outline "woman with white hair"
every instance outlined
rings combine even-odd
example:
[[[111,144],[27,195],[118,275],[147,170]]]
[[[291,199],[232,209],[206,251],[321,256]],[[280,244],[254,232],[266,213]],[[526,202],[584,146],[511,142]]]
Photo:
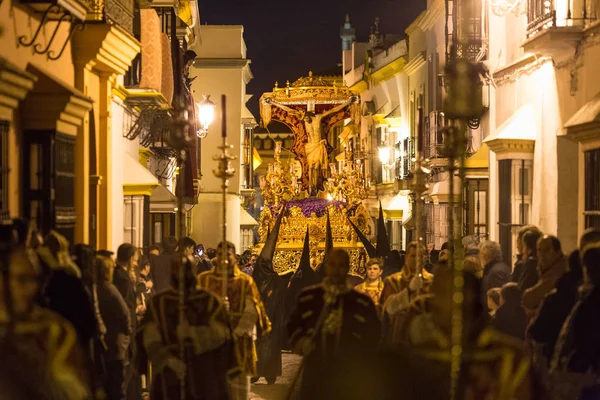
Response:
[[[480,263],[483,267],[482,290],[482,301],[485,306],[487,311],[487,292],[491,289],[496,288],[500,288],[510,281],[511,277],[511,270],[504,262],[502,258],[502,252],[500,246],[497,242],[489,241],[483,241],[479,247],[479,255]]]

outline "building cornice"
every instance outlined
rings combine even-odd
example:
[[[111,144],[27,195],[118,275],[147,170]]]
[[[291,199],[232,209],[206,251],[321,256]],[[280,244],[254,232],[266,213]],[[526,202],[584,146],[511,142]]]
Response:
[[[20,112],[25,117],[21,119],[23,129],[38,130],[54,130],[75,136],[82,125],[93,105],[93,101],[75,88],[55,77],[51,73],[41,69],[40,67],[29,64],[27,71],[37,76],[37,81],[19,107]]]
[[[504,83],[513,81],[519,77],[519,76],[528,74],[538,69],[547,63],[552,61],[551,57],[546,57],[536,54],[531,54],[521,58],[510,64],[499,68],[493,72],[492,77],[494,84],[499,85]]]
[[[140,43],[126,31],[115,24],[111,25],[102,23],[91,23],[86,25],[86,29],[76,34],[72,39],[73,57],[76,64],[80,64],[87,65],[89,62],[94,70],[112,74],[123,75],[127,72],[133,60],[140,51]]]
[[[123,195],[128,196],[151,196],[152,192],[155,188],[159,186],[158,182],[157,184],[123,184]]]
[[[489,149],[498,155],[513,153],[526,154],[533,154],[535,146],[535,140],[529,139],[512,139],[496,138],[485,142]]]
[[[249,65],[250,61],[249,59],[231,58],[196,58],[193,65],[195,68],[202,69],[242,69]]]
[[[420,52],[412,59],[406,64],[404,68],[404,72],[409,76],[416,72],[419,69],[426,64],[425,51],[421,51],[423,52]]]
[[[13,111],[18,108],[19,102],[25,98],[34,85],[38,78],[34,75],[20,68],[0,56],[0,118],[5,120],[12,121],[13,117]]]
[[[376,71],[371,73],[371,78],[374,85],[376,85],[382,82],[390,79],[402,72],[406,64],[406,57],[401,57],[384,66]]]
[[[421,13],[405,30],[405,34],[410,36],[417,28],[420,28],[420,25],[427,14],[427,10],[422,12]]]
[[[426,12],[424,16],[421,20],[419,25],[422,31],[426,31],[432,28],[436,23],[440,17],[444,14],[445,6],[444,0],[435,0],[431,6]]]

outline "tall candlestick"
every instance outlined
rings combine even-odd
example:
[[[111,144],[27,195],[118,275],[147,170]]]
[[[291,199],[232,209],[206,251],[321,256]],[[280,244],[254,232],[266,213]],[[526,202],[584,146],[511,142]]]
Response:
[[[227,134],[226,125],[226,95],[222,95],[221,97],[222,109],[222,137],[225,138],[226,138]]]

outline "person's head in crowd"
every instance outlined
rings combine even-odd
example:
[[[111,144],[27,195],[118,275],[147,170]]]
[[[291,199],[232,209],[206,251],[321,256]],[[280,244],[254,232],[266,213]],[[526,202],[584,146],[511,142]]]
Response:
[[[335,285],[340,285],[345,283],[350,269],[350,260],[349,256],[347,252],[341,249],[337,249],[333,248],[329,253],[325,267],[325,275],[329,282]]]
[[[97,284],[101,284],[112,283],[115,265],[114,261],[110,258],[102,256],[97,256],[95,259],[95,269],[94,267],[95,275],[94,277]]]
[[[472,234],[474,235],[470,235],[463,237],[462,242],[465,249],[465,256],[477,256],[479,251],[480,239],[478,235],[476,234]]]
[[[537,245],[537,251],[539,264],[543,271],[550,267],[554,264],[560,259],[564,257],[562,252],[560,240],[556,236],[548,235],[544,235],[538,240]]]
[[[89,285],[93,282],[92,278],[95,265],[96,252],[89,245],[83,244],[78,244],[74,246],[73,254],[74,261],[79,268],[82,274],[85,283]]]
[[[196,245],[195,241],[189,237],[184,237],[179,240],[178,247],[178,252],[186,256],[193,256]]]
[[[582,250],[588,245],[592,243],[600,242],[600,229],[596,228],[589,228],[583,233],[580,239],[579,246],[579,250],[581,254],[582,255],[583,255]]]
[[[537,250],[537,246],[538,240],[542,237],[542,233],[538,230],[529,230],[524,233],[522,239],[523,259],[534,258],[538,258]]]
[[[497,310],[500,306],[501,300],[501,288],[493,288],[488,290],[487,295],[487,302],[488,308],[490,311],[490,315],[494,315]]]
[[[517,233],[517,252],[520,257],[524,254],[524,247],[523,238],[524,234],[531,231],[540,233],[541,235],[541,231],[534,225],[527,225],[520,228]]]
[[[219,243],[218,248],[217,246],[216,263],[217,267],[220,267],[222,264],[223,258],[223,249],[226,249],[227,259],[226,258],[227,263],[227,267],[229,271],[233,271],[234,265],[236,265],[237,261],[236,253],[236,249],[234,244],[228,241]]]
[[[40,265],[38,259],[33,251],[29,249],[23,244],[16,244],[2,249],[1,262],[1,268],[3,272],[0,276],[0,315],[5,311],[8,315],[11,312],[16,316],[27,314],[33,307],[40,287],[41,271]],[[7,309],[9,298],[11,310]],[[6,276],[7,281],[4,280]]]
[[[52,230],[44,239],[44,246],[38,249],[38,254],[45,263],[52,268],[59,268],[72,276],[81,277],[81,272],[78,266],[72,260],[69,250],[69,243],[65,237],[56,231]]]
[[[172,236],[168,236],[168,237],[163,238],[162,245],[164,253],[165,252],[172,253],[176,251],[178,246],[178,242],[176,238]]]
[[[583,250],[582,259],[582,263],[584,267],[584,279],[587,284],[591,284],[595,287],[599,287],[597,286],[600,285],[600,242],[594,242],[585,246]]]
[[[452,324],[452,316],[454,292],[453,281],[454,283],[454,271],[444,262],[439,262],[434,269],[434,275],[431,289],[433,294],[431,304],[433,322],[447,334],[451,334]],[[484,310],[480,294],[481,290],[480,285],[480,281],[470,273],[466,272],[463,275],[463,304],[462,308],[463,314],[463,329],[467,333],[480,323],[484,315]]]
[[[450,248],[449,242],[444,242],[441,247],[442,252],[444,250],[449,250]]]
[[[206,248],[206,253],[207,257],[209,260],[213,260],[217,255],[217,250],[214,248],[208,248],[207,250]]]
[[[480,279],[483,277],[483,267],[480,263],[479,258],[478,256],[467,256],[464,260],[463,265],[464,271],[472,273],[474,276]]]
[[[583,267],[581,258],[579,250],[575,250],[568,256],[568,273],[573,282],[582,282],[583,278]]]
[[[407,245],[404,268],[407,268],[409,274],[412,274],[416,272],[417,264],[417,247],[420,246],[418,242],[414,241]],[[421,246],[423,257],[423,264],[426,257],[426,251],[425,246],[421,244]]]
[[[519,288],[517,283],[514,282],[510,282],[503,285],[501,289],[500,296],[500,306],[516,307],[520,307],[522,303],[522,294]]]
[[[159,245],[155,244],[154,244],[149,247],[149,251],[148,252],[149,256],[159,256],[160,254],[160,249]]]
[[[239,262],[240,267],[248,265],[250,265],[251,262],[252,252],[251,250],[245,250],[241,255]]]
[[[143,257],[139,263],[139,272],[140,276],[144,277],[144,278],[148,276],[150,272],[150,262],[148,258],[144,257]]]
[[[252,253],[250,257],[250,265],[254,266],[256,263],[258,256],[257,254]]]
[[[487,240],[481,243],[479,249],[479,260],[481,265],[484,269],[489,264],[495,262],[499,262],[503,259],[500,245],[496,242]]]
[[[366,269],[366,282],[374,282],[379,280],[382,275],[383,271],[383,260],[379,258],[372,258],[367,262]]]
[[[139,254],[138,249],[131,244],[125,243],[118,247],[117,254],[117,264],[125,268],[129,272],[134,271],[137,267],[139,259]]]

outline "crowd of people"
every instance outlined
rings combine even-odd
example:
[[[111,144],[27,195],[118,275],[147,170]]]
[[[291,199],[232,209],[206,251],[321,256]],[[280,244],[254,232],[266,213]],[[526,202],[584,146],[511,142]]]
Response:
[[[366,263],[364,280],[349,276],[350,259],[345,250],[330,248],[315,272],[305,257],[292,277],[279,277],[272,266],[279,225],[258,255],[248,250],[238,255],[232,243],[222,242],[217,249],[206,249],[189,238],[168,238],[144,251],[125,242],[114,252],[71,243],[54,230],[43,238],[20,219],[1,225],[0,344],[0,393],[11,399],[141,399],[147,395],[156,399],[178,399],[183,392],[188,399],[248,399],[250,381],[264,376],[272,384],[281,373],[281,349],[287,348],[305,357],[297,380],[291,387],[292,394],[301,399],[446,399],[452,391],[459,399],[600,399],[600,337],[598,333],[600,299],[600,231],[590,230],[581,237],[579,249],[567,256],[562,252],[560,240],[532,226],[523,227],[518,234],[518,258],[513,268],[503,259],[499,243],[467,241],[464,260],[454,260],[464,268],[464,276],[459,283],[449,262],[454,248],[446,243],[439,252],[413,241],[403,252],[392,252],[387,259],[372,258]],[[456,328],[462,348],[456,359]],[[454,291],[456,283],[463,287],[459,302]],[[457,326],[457,308],[461,316]]]

